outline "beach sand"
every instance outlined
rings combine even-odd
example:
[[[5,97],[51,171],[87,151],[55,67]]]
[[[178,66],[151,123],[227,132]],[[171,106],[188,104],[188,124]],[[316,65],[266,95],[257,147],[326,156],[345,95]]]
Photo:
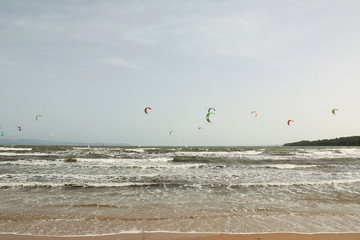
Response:
[[[120,234],[101,236],[93,236],[71,237],[60,237],[38,236],[4,234],[0,234],[0,240],[207,240],[205,239],[212,240],[360,240],[360,233],[343,233],[335,234],[331,233],[317,234],[308,234],[286,233],[257,234],[222,234],[190,233],[168,233],[164,232],[162,233],[142,233]]]

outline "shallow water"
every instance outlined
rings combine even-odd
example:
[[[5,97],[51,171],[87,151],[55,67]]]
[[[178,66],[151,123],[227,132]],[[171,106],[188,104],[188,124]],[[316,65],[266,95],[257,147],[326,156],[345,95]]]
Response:
[[[360,232],[360,148],[354,147],[157,147],[138,148],[124,147],[91,147],[60,146],[4,147],[0,148],[0,232],[9,232],[39,235],[91,235],[139,231],[221,232],[247,233],[252,232]]]

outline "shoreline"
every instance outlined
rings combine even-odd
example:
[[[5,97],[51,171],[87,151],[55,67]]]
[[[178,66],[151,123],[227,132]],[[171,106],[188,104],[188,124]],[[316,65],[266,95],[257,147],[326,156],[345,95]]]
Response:
[[[251,234],[244,233],[240,234],[236,233],[235,234],[227,233],[182,233],[160,232],[144,232],[142,233],[123,233],[110,235],[88,236],[37,236],[14,234],[0,234],[0,240],[88,240],[86,239],[93,240],[207,240],[205,239],[214,240],[341,240],[356,240],[360,239],[360,233],[249,233]]]

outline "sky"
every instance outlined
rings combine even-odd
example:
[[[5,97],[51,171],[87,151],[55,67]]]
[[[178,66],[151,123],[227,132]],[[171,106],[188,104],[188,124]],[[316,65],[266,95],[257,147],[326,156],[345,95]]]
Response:
[[[360,66],[360,1],[343,0],[264,1],[244,0],[182,0],[126,0],[113,1],[81,0],[56,1],[38,0],[0,0],[0,124],[5,138],[117,143],[136,145],[181,145],[240,146],[281,145],[288,142],[360,135]],[[211,106],[217,111],[211,116],[211,124],[204,117]],[[44,115],[37,122],[34,117],[39,114]],[[152,108],[147,115],[144,110],[147,106]],[[339,109],[335,116],[330,111],[335,108]],[[289,119],[295,120],[290,126],[286,125]],[[252,111],[258,111],[258,117],[253,116]],[[21,132],[16,128],[22,126]]]

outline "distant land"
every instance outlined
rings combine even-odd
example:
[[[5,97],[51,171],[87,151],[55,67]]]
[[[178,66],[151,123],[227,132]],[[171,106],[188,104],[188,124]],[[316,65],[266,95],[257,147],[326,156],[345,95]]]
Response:
[[[352,136],[350,137],[343,137],[331,139],[326,139],[313,141],[309,141],[305,140],[297,142],[289,143],[284,144],[284,146],[360,146],[360,136]]]
[[[0,145],[54,145],[73,146],[71,145],[80,146],[88,146],[86,145],[95,146],[103,146],[101,145],[108,146],[130,146],[129,144],[121,143],[109,143],[97,142],[99,143],[81,142],[62,141],[56,140],[47,140],[27,139],[16,139],[0,138]]]

